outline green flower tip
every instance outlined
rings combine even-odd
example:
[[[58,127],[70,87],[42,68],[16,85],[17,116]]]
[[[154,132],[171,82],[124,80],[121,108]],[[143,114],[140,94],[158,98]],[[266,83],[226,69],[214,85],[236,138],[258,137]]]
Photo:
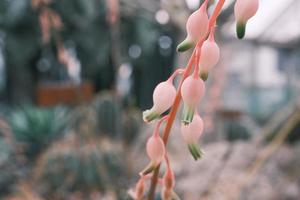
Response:
[[[204,154],[203,152],[198,145],[194,144],[189,144],[188,147],[189,150],[194,159],[197,160],[202,158]]]
[[[245,35],[246,27],[246,23],[244,22],[238,22],[236,26],[236,32],[237,36],[239,39],[243,39]]]
[[[206,81],[208,78],[209,73],[207,72],[201,72],[200,74],[200,78],[204,81]]]
[[[193,119],[194,113],[194,109],[189,106],[185,104],[184,105],[183,113],[182,122],[185,124],[183,125],[187,125],[191,123]]]
[[[149,163],[141,173],[144,175],[146,175],[152,172],[156,169],[157,166],[155,165],[151,162],[152,163]]]
[[[189,49],[194,46],[193,43],[186,39],[184,41],[180,43],[177,47],[177,51],[180,52],[184,52],[188,50]]]
[[[143,119],[144,121],[149,123],[150,122],[159,117],[159,116],[161,116],[152,110],[147,110],[143,112]]]

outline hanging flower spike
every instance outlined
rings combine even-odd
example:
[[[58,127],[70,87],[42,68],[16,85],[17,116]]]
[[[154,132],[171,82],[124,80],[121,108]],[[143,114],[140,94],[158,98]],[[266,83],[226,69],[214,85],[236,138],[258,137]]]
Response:
[[[197,42],[205,37],[207,33],[209,24],[209,21],[207,13],[207,8],[208,0],[206,0],[198,10],[191,14],[187,21],[186,26],[187,36],[185,40],[178,45],[177,50],[177,51],[182,52],[183,52],[189,49],[194,46]]]
[[[255,15],[258,9],[259,4],[259,0],[237,0],[235,4],[234,10],[235,16],[237,22],[236,27],[237,36],[240,40],[241,39],[244,37],[246,28],[246,24],[249,19]]]
[[[184,81],[181,88],[181,92],[182,98],[184,103],[183,116],[182,122],[186,125],[192,122],[194,114],[196,107],[203,96],[205,92],[205,85],[203,81],[197,75],[196,77],[192,76],[190,76],[184,80]]]
[[[146,122],[150,122],[155,119],[159,117],[163,113],[169,109],[172,105],[176,96],[176,90],[173,84],[171,79],[168,80],[160,83],[156,86],[156,87],[153,93],[153,107],[149,110],[144,111],[143,114],[143,120]]]
[[[196,113],[192,122],[188,125],[182,124],[181,127],[181,131],[183,138],[187,144],[190,152],[194,159],[196,160],[202,157],[203,153],[201,150],[198,145],[198,141],[203,132],[204,127],[203,122],[203,121],[200,116]]]
[[[220,50],[218,46],[215,41],[214,36],[214,28],[213,28],[210,33],[209,37],[208,38],[203,44],[202,48],[201,49],[201,57],[199,62],[200,76],[202,79],[202,80],[206,81],[208,77],[209,72],[213,66],[214,67],[218,62],[220,57]]]
[[[143,176],[141,176],[135,187],[135,189],[130,189],[128,192],[129,195],[135,200],[142,200],[143,196],[144,196],[145,186],[145,177]]]

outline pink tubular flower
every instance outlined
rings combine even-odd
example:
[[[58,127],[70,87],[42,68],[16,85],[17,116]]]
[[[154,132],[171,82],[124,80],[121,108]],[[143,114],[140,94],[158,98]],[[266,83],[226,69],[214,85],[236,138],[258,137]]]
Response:
[[[146,147],[147,154],[151,161],[150,162],[148,166],[144,169],[142,173],[145,175],[152,172],[161,162],[163,160],[165,152],[165,148],[164,143],[160,136],[159,137],[158,133],[150,137],[147,142]]]
[[[162,200],[166,200],[179,199],[177,195],[174,191],[173,189],[175,185],[175,179],[174,174],[171,168],[169,160],[167,155],[166,153],[165,158],[167,166],[166,172],[165,173],[163,177],[162,183],[162,187],[161,196]]]
[[[205,92],[205,85],[203,81],[198,77],[196,78],[193,76],[189,76],[189,77],[185,79],[182,85],[181,89],[181,93],[184,104],[183,116],[182,120],[184,124],[188,124],[192,122],[194,114],[195,109],[197,105],[203,96]]]
[[[209,24],[209,21],[206,9],[207,9],[208,0],[206,0],[198,10],[197,10],[193,13],[191,15],[188,19],[186,24],[187,36],[185,40],[178,45],[177,50],[177,51],[182,52],[183,52],[189,49],[197,43],[197,42],[205,37],[207,33]]]
[[[259,0],[237,0],[235,4],[234,11],[237,22],[236,28],[237,36],[240,40],[241,39],[243,38],[245,34],[246,24],[249,19],[255,15],[258,9],[259,5]]]
[[[176,96],[176,90],[171,80],[167,80],[158,84],[155,89],[153,95],[153,107],[149,110],[144,111],[143,114],[143,118],[145,122],[150,122],[155,119],[157,118],[163,113],[169,109],[172,105]]]
[[[204,81],[207,80],[209,71],[210,71],[212,67],[213,67],[218,63],[220,56],[220,50],[214,39],[214,31],[213,29],[210,33],[209,37],[203,44],[201,50],[201,57],[199,62],[200,76]]]
[[[141,176],[135,187],[135,189],[130,189],[128,192],[129,195],[135,200],[142,200],[142,199],[144,195],[145,187],[145,177],[143,176]]]
[[[202,152],[197,144],[199,139],[203,132],[204,127],[203,122],[203,121],[200,116],[196,113],[192,122],[188,125],[182,124],[181,127],[181,131],[183,138],[187,144],[190,152],[194,159],[196,160],[202,157],[203,153]]]

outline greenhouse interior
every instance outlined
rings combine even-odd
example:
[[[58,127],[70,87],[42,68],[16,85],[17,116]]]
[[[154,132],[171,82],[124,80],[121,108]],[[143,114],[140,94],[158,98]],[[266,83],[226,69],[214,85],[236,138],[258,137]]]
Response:
[[[300,0],[71,0],[0,0],[0,199],[9,200],[220,200],[300,200]]]

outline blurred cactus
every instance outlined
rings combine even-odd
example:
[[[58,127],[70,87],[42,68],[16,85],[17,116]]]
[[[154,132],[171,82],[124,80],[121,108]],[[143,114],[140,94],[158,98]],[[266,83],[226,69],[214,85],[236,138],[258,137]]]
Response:
[[[12,195],[5,198],[7,200],[43,200],[45,199],[41,199],[34,191],[31,187],[31,186],[25,183],[20,183],[19,185],[18,183],[17,190],[18,192]]]
[[[137,135],[143,122],[142,119],[142,114],[138,109],[132,108],[128,108],[123,114],[122,127],[124,136],[123,134],[124,142],[127,144],[131,144],[137,137]]]
[[[77,199],[103,199],[102,197],[111,191],[115,194],[118,195],[124,192],[119,188],[125,188],[126,173],[127,172],[121,144],[112,141],[99,136],[96,131],[95,114],[94,110],[89,107],[81,106],[76,111],[74,130],[63,139],[55,143],[37,160],[37,164],[33,171],[34,175],[34,184],[39,194],[46,199],[54,199],[58,200],[75,195]],[[120,197],[114,199],[123,199]]]
[[[120,132],[120,128],[121,124],[120,125],[121,111],[120,104],[115,96],[112,92],[101,92],[95,99],[93,103],[94,108],[97,113],[97,122],[100,132],[109,136],[115,138],[119,136]]]
[[[121,192],[119,188],[124,188],[125,170],[124,162],[122,160],[122,153],[120,145],[113,143],[106,139],[90,137],[91,138],[82,138],[80,135],[70,134],[63,140],[56,143],[46,152],[42,156],[38,161],[35,170],[34,168],[36,190],[37,189],[41,195],[47,199],[54,199],[59,200],[71,195],[71,194],[78,193],[83,197],[79,199],[94,199],[89,196],[96,191],[100,194],[104,194],[108,191],[113,191],[117,194]]]
[[[0,118],[0,197],[6,192],[10,191],[17,177],[17,168],[16,151],[15,146],[13,143],[13,137],[9,126],[4,120]]]
[[[61,136],[66,127],[67,122],[66,111],[65,109],[59,107],[51,109],[40,108],[27,106],[10,114],[9,119],[11,125],[16,139],[20,142],[24,143],[26,147],[26,153],[29,158],[33,158],[52,141],[57,138]]]

